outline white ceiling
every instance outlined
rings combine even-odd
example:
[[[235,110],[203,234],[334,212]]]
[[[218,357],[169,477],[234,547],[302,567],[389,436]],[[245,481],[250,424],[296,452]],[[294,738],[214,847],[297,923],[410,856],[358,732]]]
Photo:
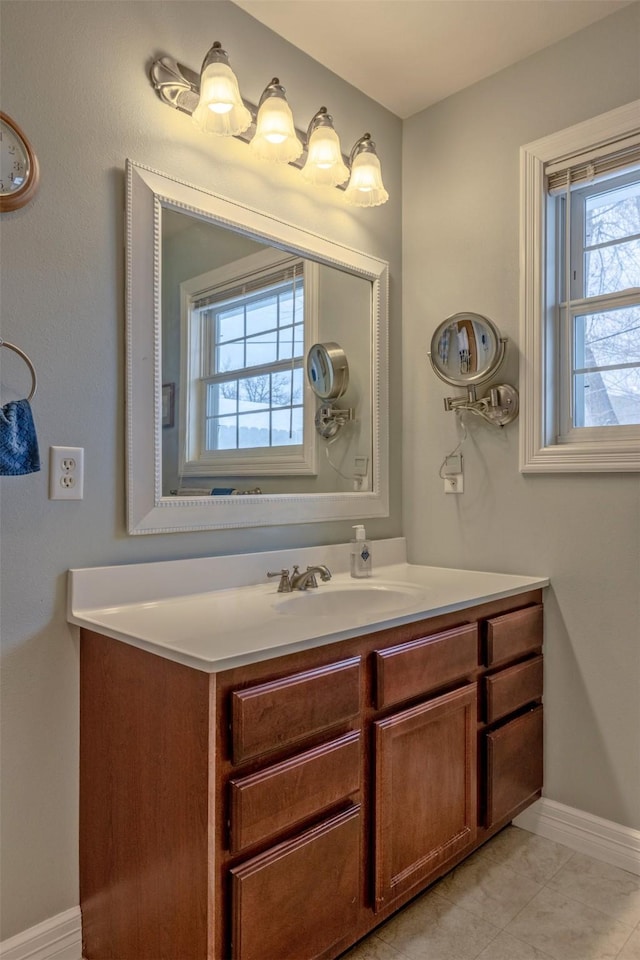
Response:
[[[234,0],[240,8],[403,119],[432,104],[544,48],[627,5],[633,0]]]

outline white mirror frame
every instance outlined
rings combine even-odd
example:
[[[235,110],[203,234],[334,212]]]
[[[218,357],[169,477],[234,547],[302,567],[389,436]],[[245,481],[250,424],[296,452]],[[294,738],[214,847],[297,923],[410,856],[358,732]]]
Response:
[[[317,235],[292,224],[127,160],[126,261],[127,433],[127,525],[129,534],[164,533],[358,519],[388,516],[388,263]],[[161,211],[163,206],[220,223],[244,234],[369,279],[372,284],[372,491],[312,494],[279,494],[186,498],[162,496],[162,476],[161,267]]]

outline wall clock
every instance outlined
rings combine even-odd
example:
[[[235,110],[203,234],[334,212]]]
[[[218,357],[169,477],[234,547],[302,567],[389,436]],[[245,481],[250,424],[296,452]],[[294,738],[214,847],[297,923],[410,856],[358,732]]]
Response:
[[[18,125],[6,114],[0,110],[0,212],[16,210],[25,205],[34,195],[38,185],[39,177],[38,161],[29,141]]]

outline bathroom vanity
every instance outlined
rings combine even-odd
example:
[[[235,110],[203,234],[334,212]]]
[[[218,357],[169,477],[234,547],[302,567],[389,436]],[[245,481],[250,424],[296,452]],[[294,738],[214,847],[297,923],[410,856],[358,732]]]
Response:
[[[308,594],[277,596],[275,584],[221,591],[236,598],[238,629],[236,650],[225,652],[225,613],[209,621],[207,660],[200,630],[185,621],[181,632],[172,619],[193,606],[195,619],[204,594],[183,595],[173,615],[170,601],[132,601],[121,606],[80,606],[78,576],[69,619],[81,626],[81,901],[85,960],[305,960],[334,958],[470,853],[540,795],[542,783],[542,592],[547,580],[392,564],[373,575],[368,606],[361,586],[341,573]],[[145,612],[176,637],[173,646],[161,636],[156,646],[143,626]],[[251,602],[264,608],[252,642],[246,620]],[[270,640],[274,617],[283,635]]]

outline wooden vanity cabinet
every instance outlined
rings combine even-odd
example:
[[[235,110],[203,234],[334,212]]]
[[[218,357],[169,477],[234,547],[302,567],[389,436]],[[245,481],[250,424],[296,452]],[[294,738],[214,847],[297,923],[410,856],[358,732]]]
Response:
[[[83,629],[81,643],[81,898],[84,958],[99,960],[333,960],[429,884],[458,863],[540,794],[542,771],[542,591],[533,592],[210,675]]]

